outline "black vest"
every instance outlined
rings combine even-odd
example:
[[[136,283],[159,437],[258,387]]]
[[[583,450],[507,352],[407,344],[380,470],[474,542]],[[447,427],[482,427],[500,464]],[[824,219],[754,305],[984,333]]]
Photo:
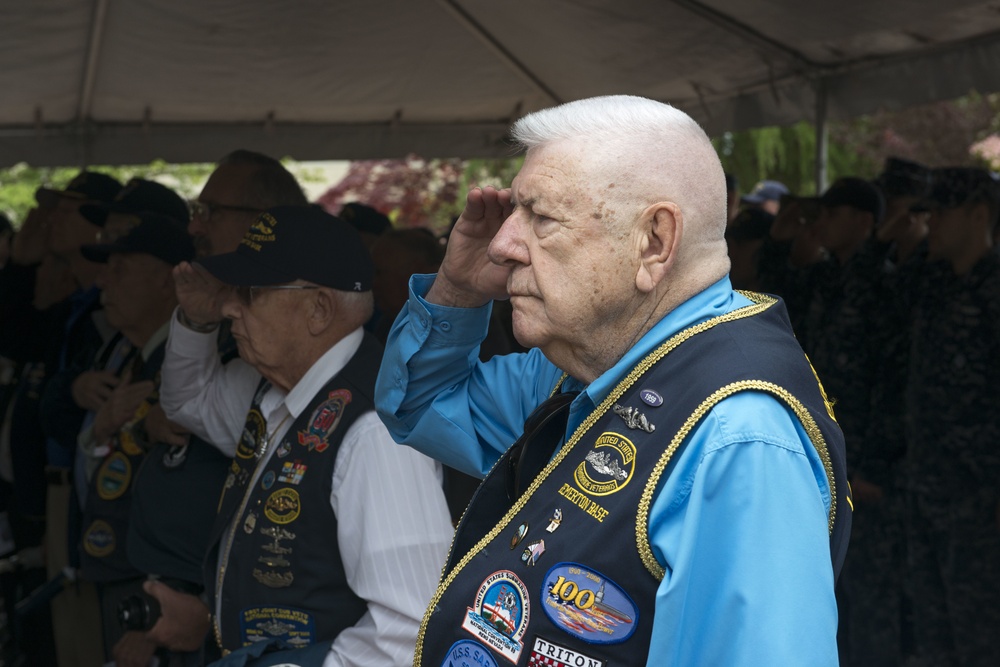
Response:
[[[164,343],[157,347],[145,362],[141,362],[137,352],[133,362],[142,366],[133,373],[132,382],[152,379],[157,389],[140,404],[131,420],[114,436],[111,450],[91,478],[83,518],[83,532],[81,556],[81,572],[84,579],[96,582],[115,582],[144,575],[128,560],[126,547],[135,477],[146,456],[149,443],[144,440],[144,430],[140,425],[151,407],[157,403],[160,372],[165,350]]]
[[[458,529],[442,581],[425,614],[417,640],[414,666],[563,664],[600,667],[606,664],[645,665],[651,636],[656,591],[665,573],[648,544],[647,520],[655,494],[688,435],[716,403],[740,391],[758,391],[772,395],[796,413],[824,465],[834,499],[829,518],[832,563],[839,572],[846,549],[851,520],[843,439],[815,374],[791,332],[784,306],[769,296],[749,295],[756,303],[677,333],[638,364],[585,420],[532,481],[518,480],[518,465],[510,459],[518,444],[501,457],[474,497]],[[566,436],[564,420],[553,441]]]
[[[347,584],[337,539],[337,521],[330,504],[331,480],[337,453],[344,434],[359,416],[373,409],[374,383],[382,353],[380,344],[367,333],[361,346],[342,371],[330,380],[289,428],[252,487],[247,488],[257,466],[256,449],[274,425],[266,425],[257,407],[268,386],[263,382],[259,386],[219,502],[219,510],[206,563],[206,588],[221,597],[221,618],[215,618],[215,635],[220,647],[228,652],[256,641],[280,639],[295,647],[332,640],[344,629],[355,624],[367,610],[366,602],[355,595]],[[219,550],[225,541],[228,530],[232,543],[222,569],[217,568]]]

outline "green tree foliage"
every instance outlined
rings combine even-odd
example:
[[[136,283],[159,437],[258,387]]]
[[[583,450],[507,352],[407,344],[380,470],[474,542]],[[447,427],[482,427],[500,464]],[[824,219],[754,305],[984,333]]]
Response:
[[[30,209],[35,206],[34,192],[41,186],[60,188],[66,185],[80,169],[73,167],[35,167],[22,163],[0,171],[0,209],[18,226]],[[195,197],[215,165],[210,164],[168,164],[160,159],[147,165],[113,166],[93,166],[88,169],[109,174],[122,182],[134,177],[140,177],[158,181],[176,190],[183,198]]]

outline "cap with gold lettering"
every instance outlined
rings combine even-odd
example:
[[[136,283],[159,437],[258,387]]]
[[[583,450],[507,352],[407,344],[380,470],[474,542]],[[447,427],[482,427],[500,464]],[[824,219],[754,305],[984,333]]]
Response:
[[[234,252],[198,259],[201,265],[223,283],[240,286],[284,284],[300,280],[344,291],[369,291],[372,287],[374,268],[371,258],[358,233],[351,225],[315,206],[277,206],[258,215]]]

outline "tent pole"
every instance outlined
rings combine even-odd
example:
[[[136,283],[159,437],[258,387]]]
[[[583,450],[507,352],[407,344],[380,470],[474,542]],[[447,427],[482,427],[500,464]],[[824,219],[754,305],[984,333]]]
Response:
[[[828,145],[827,110],[828,103],[827,96],[827,88],[825,79],[819,78],[817,82],[815,119],[816,145],[814,167],[816,195],[820,195],[825,191],[827,183]]]

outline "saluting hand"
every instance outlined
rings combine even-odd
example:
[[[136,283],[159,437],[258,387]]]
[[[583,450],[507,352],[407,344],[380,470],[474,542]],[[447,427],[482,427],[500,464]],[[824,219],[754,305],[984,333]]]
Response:
[[[182,262],[172,270],[179,305],[185,316],[192,322],[200,325],[217,323],[223,319],[221,307],[231,291],[230,287],[220,282],[206,270],[196,263]]]
[[[490,186],[482,188],[474,188],[468,195],[465,209],[450,234],[447,251],[434,284],[426,297],[428,301],[441,305],[459,307],[479,307],[494,299],[508,299],[507,279],[511,269],[492,263],[487,254],[489,245],[512,210],[510,189],[498,190]]]

